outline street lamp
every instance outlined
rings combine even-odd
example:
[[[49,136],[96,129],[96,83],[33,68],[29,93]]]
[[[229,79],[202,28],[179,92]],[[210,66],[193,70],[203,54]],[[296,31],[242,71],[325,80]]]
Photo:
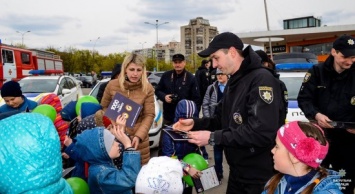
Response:
[[[145,24],[149,24],[155,26],[156,28],[156,44],[155,48],[156,62],[156,69],[158,72],[158,57],[157,53],[158,39],[158,27],[165,24],[168,24],[169,22],[160,23],[160,25],[157,19],[155,24],[148,22],[144,22]]]
[[[25,32],[16,31],[16,32],[21,34],[22,36],[22,45],[24,45],[24,35],[27,33],[32,32],[29,30]]]
[[[99,36],[95,41],[94,44],[92,52],[93,58],[93,62],[95,63],[94,53],[96,44],[97,42],[100,38]],[[94,40],[90,40],[90,42],[92,41]]]
[[[101,38],[99,37],[95,40],[93,48],[93,55],[94,53],[97,41]],[[92,41],[94,40],[90,40],[90,42]]]

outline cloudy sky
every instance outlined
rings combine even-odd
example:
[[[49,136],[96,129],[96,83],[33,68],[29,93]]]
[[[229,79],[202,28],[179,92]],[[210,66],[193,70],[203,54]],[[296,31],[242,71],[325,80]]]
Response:
[[[20,44],[23,36],[15,31],[25,32],[29,30],[32,32],[24,34],[24,44],[31,48],[42,48],[53,47],[61,50],[71,47],[79,49],[95,49],[101,54],[105,54],[127,51],[144,47],[152,47],[156,41],[156,26],[143,23],[148,22],[154,24],[158,18],[159,23],[170,22],[159,27],[159,42],[166,44],[171,40],[180,41],[180,26],[187,25],[191,18],[202,17],[209,20],[211,25],[217,27],[219,32],[230,31],[236,33],[254,31],[263,31],[267,29],[266,24],[264,5],[264,0],[152,0],[103,0],[99,1],[89,0],[63,0],[59,1],[47,0],[0,0],[1,9],[0,14],[0,38],[3,44]],[[267,0],[270,30],[278,30],[283,28],[282,20],[299,17],[312,16],[321,18],[323,25],[340,25],[355,24],[355,0]]]

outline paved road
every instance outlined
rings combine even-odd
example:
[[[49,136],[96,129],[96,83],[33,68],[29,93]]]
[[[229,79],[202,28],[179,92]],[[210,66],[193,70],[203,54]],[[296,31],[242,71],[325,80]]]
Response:
[[[211,189],[204,192],[204,194],[218,194],[225,193],[226,191],[228,181],[229,167],[227,163],[226,162],[225,157],[223,161],[224,175],[224,179],[222,179],[222,184],[219,186]],[[213,147],[208,145],[207,147],[206,145],[206,149],[209,155],[209,161],[208,159],[209,165],[209,166],[214,165],[213,151]],[[84,95],[88,95],[91,90],[91,89],[86,88],[82,88],[83,94]],[[156,157],[157,155],[157,149],[151,149],[151,157]],[[197,191],[193,190],[193,194],[196,194],[196,192]]]

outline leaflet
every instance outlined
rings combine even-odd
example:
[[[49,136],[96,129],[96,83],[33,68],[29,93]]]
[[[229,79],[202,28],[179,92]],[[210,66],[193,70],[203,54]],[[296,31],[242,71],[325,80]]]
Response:
[[[219,180],[218,179],[216,171],[214,166],[212,166],[200,172],[202,172],[202,173],[201,177],[197,179],[192,178],[197,193],[201,193],[202,192],[218,186],[221,184]]]
[[[132,128],[134,125],[142,109],[142,105],[141,105],[137,103],[117,92],[110,103],[104,115],[115,121],[118,116],[122,115],[126,118],[127,122],[126,121],[126,126]]]

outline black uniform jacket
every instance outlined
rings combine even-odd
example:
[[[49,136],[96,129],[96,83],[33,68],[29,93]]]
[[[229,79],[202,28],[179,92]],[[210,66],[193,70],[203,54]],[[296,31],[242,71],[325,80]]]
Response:
[[[318,112],[328,116],[329,119],[336,121],[340,121],[355,122],[355,68],[354,64],[350,69],[346,70],[339,74],[333,68],[334,56],[329,56],[325,62],[313,66],[306,74],[297,99],[299,106],[305,114],[308,119],[313,120]]]
[[[203,99],[205,95],[207,89],[210,84],[210,73],[208,69],[203,65],[201,65],[195,73],[195,77],[199,88],[201,98],[200,99],[202,104]]]
[[[248,46],[243,52],[244,59],[239,70],[231,76],[224,91],[224,98],[218,105],[216,115],[210,119],[194,119],[195,123],[193,130],[198,129],[208,129],[215,132],[215,144],[224,146],[226,159],[232,171],[237,172],[230,175],[235,177],[239,181],[247,183],[265,183],[273,174],[273,163],[271,150],[275,144],[276,133],[282,122],[279,121],[280,111],[280,106],[282,105],[281,92],[279,81],[275,78],[271,72],[261,66],[260,59],[256,53]]]
[[[155,93],[159,100],[163,101],[163,118],[169,121],[173,122],[175,116],[175,112],[176,106],[178,101],[184,99],[191,100],[195,102],[199,109],[201,105],[200,100],[200,95],[197,83],[194,75],[189,72],[185,70],[181,74],[176,74],[175,70],[171,70],[164,73],[161,78],[156,89]],[[178,100],[174,103],[167,103],[165,100],[165,96],[169,94],[175,94],[178,96]]]

